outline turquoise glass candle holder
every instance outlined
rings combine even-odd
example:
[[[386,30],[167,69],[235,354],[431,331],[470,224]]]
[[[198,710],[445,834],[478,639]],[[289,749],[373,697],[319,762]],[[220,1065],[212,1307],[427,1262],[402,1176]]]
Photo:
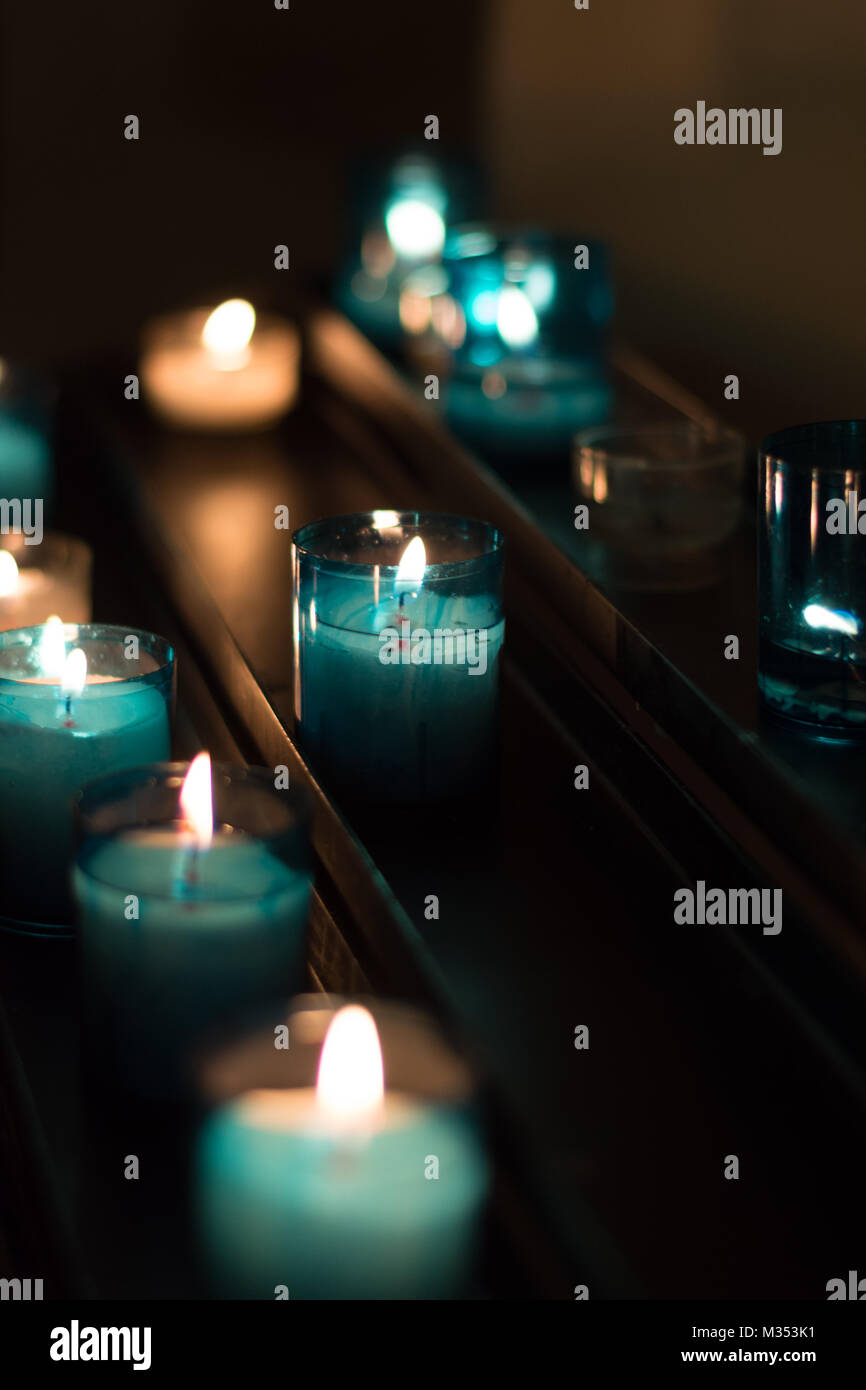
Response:
[[[213,837],[208,847],[196,847],[183,819],[179,801],[187,765],[165,764],[121,773],[87,784],[77,803],[78,847],[73,874],[87,1010],[87,1053],[90,1075],[115,1081],[121,1090],[159,1101],[185,1097],[197,1047],[286,1001],[305,982],[306,926],[310,889],[307,803],[293,791],[276,789],[273,771],[216,765],[212,769]]]
[[[415,336],[414,358],[436,364],[437,351],[448,380],[443,396],[446,419],[460,436],[498,452],[565,452],[575,430],[607,418],[613,396],[604,358],[605,331],[614,307],[607,248],[598,242],[528,231],[506,232],[478,225],[455,228],[448,234],[441,267],[412,275],[403,290],[402,317],[408,333]]]
[[[465,164],[424,153],[409,153],[389,162],[366,162],[355,170],[349,197],[348,243],[335,287],[337,304],[369,338],[388,351],[401,346],[400,293],[404,278],[419,267],[440,262],[448,223],[473,216],[478,183]]]
[[[297,732],[318,773],[343,796],[354,801],[424,806],[453,802],[490,791],[497,759],[499,665],[504,636],[502,601],[503,537],[494,527],[482,522],[438,514],[383,511],[330,518],[304,527],[293,536],[295,686],[294,705]]]
[[[321,997],[295,1001],[284,1022],[289,1045],[283,1051],[274,1048],[274,1029],[246,1042],[234,1055],[215,1059],[220,1081],[231,1078],[231,1089],[201,1128],[196,1153],[196,1204],[201,1257],[215,1294],[227,1298],[313,1300],[417,1300],[455,1298],[467,1294],[474,1270],[489,1173],[468,1076],[421,1014],[375,1001],[364,1001],[376,1023],[384,1066],[384,1095],[362,1132],[348,1133],[318,1109],[315,1089],[325,1033],[335,1016],[335,1001]],[[345,1058],[348,1069],[358,1062],[358,1054]],[[357,1070],[348,1094],[359,1090]]]
[[[54,404],[53,392],[39,376],[0,359],[0,498],[21,503],[41,500],[46,517],[50,511],[54,489],[53,447],[52,443]]]
[[[765,707],[775,716],[808,731],[834,739],[866,736],[866,431],[866,420],[824,422],[784,429],[765,438],[759,452],[759,687]]]
[[[0,632],[0,909],[4,925],[35,931],[68,928],[73,913],[68,883],[73,841],[73,802],[85,782],[95,777],[169,756],[174,697],[175,660],[172,648],[161,636],[114,626],[49,624]],[[70,658],[78,650],[84,658]]]

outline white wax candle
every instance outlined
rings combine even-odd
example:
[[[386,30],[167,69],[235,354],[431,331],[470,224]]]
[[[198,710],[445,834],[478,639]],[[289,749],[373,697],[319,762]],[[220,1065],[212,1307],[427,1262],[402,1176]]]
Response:
[[[272,316],[256,322],[254,309],[244,301],[228,301],[213,312],[202,309],[158,319],[146,331],[141,366],[142,383],[152,407],[171,425],[200,430],[248,431],[268,427],[290,408],[298,391],[299,335],[291,324]]]

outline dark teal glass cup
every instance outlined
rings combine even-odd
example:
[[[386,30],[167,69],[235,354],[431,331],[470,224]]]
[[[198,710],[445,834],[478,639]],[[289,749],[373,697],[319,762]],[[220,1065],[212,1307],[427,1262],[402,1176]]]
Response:
[[[503,537],[495,527],[480,521],[432,513],[381,511],[330,518],[304,527],[293,536],[295,720],[299,738],[316,771],[345,801],[413,806],[439,805],[490,792],[498,751],[499,668],[504,637],[502,601]]]
[[[760,448],[758,475],[759,567],[759,686],[764,705],[774,716],[830,739],[866,737],[866,420],[823,422],[784,429],[767,437]]]

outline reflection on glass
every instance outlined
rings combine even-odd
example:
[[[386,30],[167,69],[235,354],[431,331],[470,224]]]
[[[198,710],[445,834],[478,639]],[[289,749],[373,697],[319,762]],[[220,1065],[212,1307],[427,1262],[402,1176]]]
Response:
[[[861,500],[866,514],[866,421],[839,421],[789,428],[764,440],[759,459],[759,537],[760,689],[765,704],[774,715],[832,737],[866,733],[866,645],[863,638],[863,616],[866,611],[866,515],[860,515]]]

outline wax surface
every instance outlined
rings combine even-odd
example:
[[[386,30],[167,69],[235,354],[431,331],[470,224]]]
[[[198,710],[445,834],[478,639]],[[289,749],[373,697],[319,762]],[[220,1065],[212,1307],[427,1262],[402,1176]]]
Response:
[[[198,1154],[198,1197],[202,1238],[216,1284],[227,1296],[273,1299],[277,1285],[287,1285],[290,1299],[436,1299],[460,1294],[472,1261],[480,1210],[486,1187],[486,1167],[473,1124],[466,1115],[387,1095],[378,1129],[366,1141],[346,1143],[322,1131],[312,1091],[277,1092],[276,1113],[259,1115],[246,1097],[216,1113],[203,1131]]]
[[[169,713],[161,691],[136,681],[115,682],[116,691],[90,685],[70,703],[72,727],[66,727],[65,702],[34,682],[0,680],[0,913],[26,921],[68,923],[71,917],[67,880],[72,853],[72,802],[86,781],[108,773],[167,759],[170,755]]]
[[[373,582],[319,575],[314,623],[304,613],[300,645],[298,711],[303,741],[326,776],[350,789],[353,795],[376,800],[418,802],[445,800],[481,790],[492,775],[497,735],[499,656],[505,630],[492,601],[485,596],[453,596],[428,589],[403,597],[382,585],[377,603]],[[382,628],[399,627],[402,618],[409,621],[411,629],[483,632],[482,673],[465,664],[385,664],[380,660]]]
[[[209,849],[193,852],[189,835],[152,829],[125,833],[81,852],[73,874],[92,1023],[115,1053],[131,1086],[157,1096],[183,1090],[190,1053],[207,1032],[270,1003],[279,1003],[304,986],[306,923],[310,886],[308,875],[289,868],[257,840],[240,832],[219,831]],[[131,914],[130,895],[134,895],[136,916]]]

